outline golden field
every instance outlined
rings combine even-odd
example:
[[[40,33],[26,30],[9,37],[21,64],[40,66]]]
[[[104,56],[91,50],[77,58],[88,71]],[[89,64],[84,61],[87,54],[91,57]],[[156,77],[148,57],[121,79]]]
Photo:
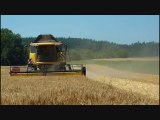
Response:
[[[4,105],[158,105],[160,100],[151,98],[146,95],[139,94],[135,94],[131,91],[126,91],[115,87],[110,84],[105,84],[97,81],[91,80],[83,76],[49,76],[39,76],[41,77],[33,76],[22,77],[18,76],[9,76],[9,67],[6,67],[2,66],[1,69],[1,104]]]

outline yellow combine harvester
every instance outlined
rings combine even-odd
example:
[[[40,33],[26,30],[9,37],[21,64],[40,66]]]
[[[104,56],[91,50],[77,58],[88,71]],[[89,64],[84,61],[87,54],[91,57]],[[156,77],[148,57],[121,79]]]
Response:
[[[37,76],[62,75],[86,75],[86,67],[85,67],[81,64],[66,64],[66,58],[67,46],[63,44],[64,43],[58,41],[51,35],[39,35],[35,40],[34,42],[30,44],[30,50],[28,62],[27,66],[11,66],[10,69],[10,76]]]

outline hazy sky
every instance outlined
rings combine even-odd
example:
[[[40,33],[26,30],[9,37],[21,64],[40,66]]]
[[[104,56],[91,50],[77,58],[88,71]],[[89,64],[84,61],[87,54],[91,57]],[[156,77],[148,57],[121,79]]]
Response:
[[[159,16],[157,15],[1,15],[1,28],[7,28],[11,30],[15,33],[19,33],[22,37],[36,37],[40,34],[51,34],[55,36],[56,37],[66,37],[87,38],[97,40],[109,40],[107,41],[123,44],[129,44],[134,43],[138,41],[143,42],[155,41],[158,42],[159,40]]]

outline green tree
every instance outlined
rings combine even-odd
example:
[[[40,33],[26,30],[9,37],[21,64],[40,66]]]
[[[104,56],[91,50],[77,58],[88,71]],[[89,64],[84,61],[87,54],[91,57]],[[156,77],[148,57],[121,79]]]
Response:
[[[1,65],[20,65],[25,64],[26,59],[25,58],[26,54],[23,47],[22,43],[22,39],[20,35],[19,34],[15,34],[10,30],[6,28],[2,28],[1,31]]]

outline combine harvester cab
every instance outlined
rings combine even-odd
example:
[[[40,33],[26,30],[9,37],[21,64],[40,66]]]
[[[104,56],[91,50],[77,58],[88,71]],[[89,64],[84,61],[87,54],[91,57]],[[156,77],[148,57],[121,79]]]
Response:
[[[54,76],[59,75],[57,76],[65,75],[69,75],[73,76],[76,75],[80,75],[85,76],[86,74],[86,67],[85,67],[81,64],[66,64],[66,56],[67,46],[63,44],[64,43],[58,41],[51,35],[39,35],[34,42],[30,44],[30,51],[29,55],[28,64],[25,66],[10,66],[10,76],[49,76],[53,75]]]

